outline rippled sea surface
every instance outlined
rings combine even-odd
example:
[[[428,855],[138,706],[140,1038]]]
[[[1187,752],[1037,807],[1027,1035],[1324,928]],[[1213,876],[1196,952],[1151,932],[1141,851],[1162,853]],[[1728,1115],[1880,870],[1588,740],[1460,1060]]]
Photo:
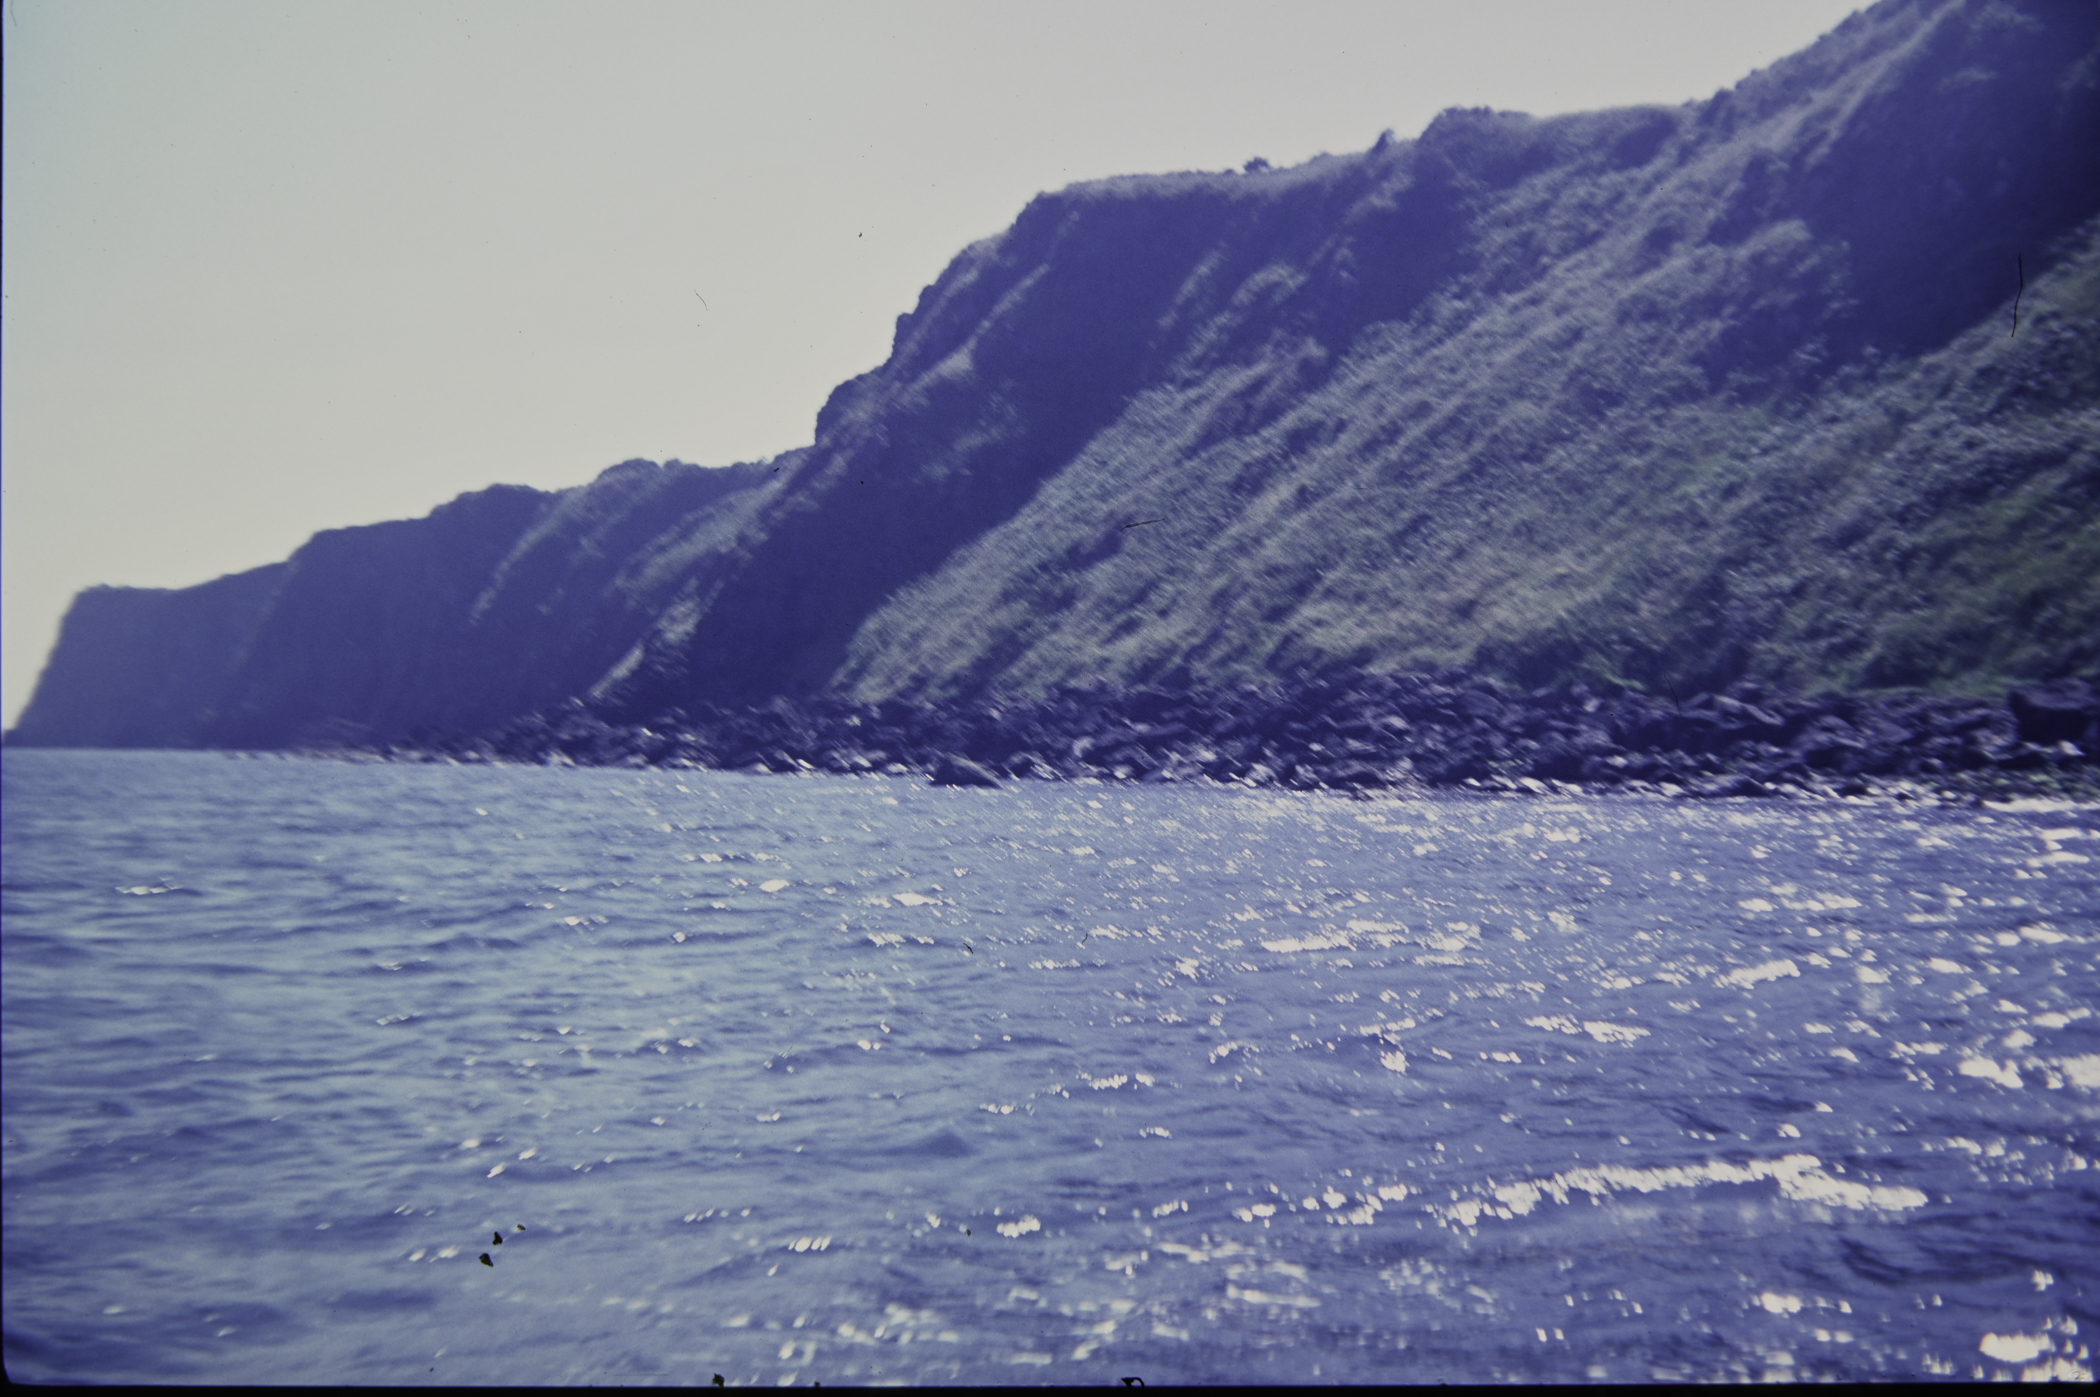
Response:
[[[399,1383],[1218,1382],[2089,1376],[2100,1298],[2100,811],[1584,798],[1383,800],[1060,783],[956,791],[900,780],[239,760],[215,754],[5,753],[4,1266],[7,1371],[17,1379]]]

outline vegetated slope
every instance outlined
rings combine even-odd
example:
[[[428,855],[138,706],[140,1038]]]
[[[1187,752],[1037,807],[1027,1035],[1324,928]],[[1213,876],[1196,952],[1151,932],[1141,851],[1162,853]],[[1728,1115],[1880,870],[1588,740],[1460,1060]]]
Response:
[[[1279,171],[1121,178],[1040,196],[1003,235],[966,249],[899,322],[890,360],[831,395],[808,448],[726,473],[634,462],[562,496],[485,491],[416,522],[320,535],[269,580],[227,592],[187,661],[195,672],[147,719],[151,666],[108,652],[166,600],[128,591],[83,594],[15,740],[276,746],[333,738],[390,740],[424,726],[476,732],[582,693],[608,718],[645,721],[668,708],[832,691],[867,699],[1181,680],[1207,688],[1352,667],[1423,672],[1459,662],[1526,686],[1581,677],[1693,692],[1746,676],[1783,685],[1986,687],[2093,668],[2100,610],[2100,10],[2045,0],[1889,0],[1708,102],[1541,119],[1483,111],[1447,111],[1417,138]],[[87,676],[130,699],[83,696]]]
[[[1697,690],[1746,675],[1790,684],[1983,686],[2092,666],[2100,619],[2100,405],[2094,316],[2100,176],[2100,76],[2094,10],[2049,4],[1886,3],[1708,103],[1544,119],[1447,111],[1418,139],[1276,173],[1114,179],[1038,198],[1004,236],[966,251],[903,319],[891,361],[833,396],[799,480],[776,502],[762,541],[638,649],[596,696],[635,717],[678,702],[841,688],[865,698],[1178,678],[1209,686],[1343,665],[1419,671],[1462,661],[1525,684],[1581,675]],[[2024,267],[2020,332],[2007,336]]]
[[[2091,217],[2100,197],[2091,9],[1887,5],[1696,111],[1619,112],[1549,121],[1447,112],[1414,145],[1294,176],[1325,191],[1364,180],[1309,256],[1225,235],[1177,296],[1172,359],[1026,510],[879,610],[854,639],[841,678],[863,697],[1187,674],[1206,685],[1346,662],[1416,672],[1461,661],[1527,684],[1584,674],[1694,691],[1743,675],[1795,684],[1972,686],[2091,667],[2100,657],[2100,254]],[[1075,239],[1100,206],[1166,197],[1225,202],[1214,190],[1127,183],[1060,196]],[[2019,261],[2028,278],[2018,336],[2008,338]],[[1229,259],[1246,246],[1283,252],[1249,272]]]
[[[1580,326],[1540,336],[1464,384],[1464,352],[1450,354],[1447,392],[1419,386],[1388,415],[1366,404],[1388,390],[1371,370],[1306,399],[1257,434],[1204,442],[1197,411],[1123,422],[1015,518],[882,608],[856,638],[843,675],[859,696],[947,696],[992,685],[1031,692],[1058,681],[1124,684],[1174,676],[1208,688],[1299,668],[1425,671],[1462,662],[1527,686],[1580,677],[1695,692],[1747,676],[1791,686],[1992,688],[2007,680],[2092,670],[2100,651],[2100,252],[2090,240],[2029,298],[2018,341],[1985,324],[1944,350],[1877,373],[1854,368],[1810,395],[1611,406],[1576,431],[1595,390]],[[1409,456],[1387,444],[1443,436],[1461,449]],[[1468,419],[1465,408],[1501,393],[1496,412]],[[1540,413],[1531,401],[1554,388],[1564,407]]]

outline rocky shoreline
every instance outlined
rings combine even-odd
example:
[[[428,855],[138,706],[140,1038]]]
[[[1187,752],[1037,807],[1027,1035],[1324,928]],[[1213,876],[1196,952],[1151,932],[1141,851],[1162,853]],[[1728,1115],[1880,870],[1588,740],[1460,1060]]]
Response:
[[[1797,696],[1741,681],[1722,692],[1675,698],[1571,685],[1520,694],[1465,670],[1425,676],[1362,674],[1222,692],[1056,690],[1040,700],[981,699],[945,704],[778,698],[759,707],[670,710],[645,723],[615,721],[579,701],[475,737],[422,733],[414,741],[357,749],[382,759],[849,774],[929,775],[938,785],[995,785],[1013,779],[1185,782],[1356,793],[1419,788],[1540,793],[1573,789],[1641,791],[1683,797],[1852,796],[1883,794],[2100,796],[2100,693],[2079,679],[2013,689],[2003,701],[1917,694]]]

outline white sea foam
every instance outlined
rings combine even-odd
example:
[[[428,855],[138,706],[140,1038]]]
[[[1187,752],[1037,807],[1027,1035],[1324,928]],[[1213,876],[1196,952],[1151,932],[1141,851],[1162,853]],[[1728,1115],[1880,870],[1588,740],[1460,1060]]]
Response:
[[[1278,953],[1286,953],[1335,949],[1354,949],[1353,941],[1337,933],[1324,934],[1313,934],[1302,937],[1267,939],[1260,942],[1264,949]]]
[[[1714,983],[1721,986],[1747,989],[1763,982],[1799,976],[1801,971],[1793,960],[1786,958],[1779,958],[1754,966],[1741,968],[1718,977]]]
[[[1526,1180],[1493,1188],[1491,1193],[1499,1208],[1479,1198],[1462,1198],[1449,1205],[1432,1207],[1431,1212],[1469,1227],[1489,1213],[1504,1217],[1528,1215],[1545,1199],[1564,1204],[1577,1193],[1603,1198],[1618,1192],[1654,1193],[1666,1189],[1775,1181],[1783,1198],[1860,1210],[1901,1211],[1922,1207],[1928,1200],[1922,1190],[1905,1186],[1871,1185],[1826,1174],[1817,1156],[1791,1153],[1776,1160],[1751,1160],[1739,1165],[1717,1160],[1702,1164],[1655,1168],[1608,1165],[1571,1169],[1544,1179]]]
[[[2022,1333],[2001,1334],[1990,1332],[1982,1336],[1978,1346],[1984,1355],[2009,1363],[2025,1363],[2050,1351],[2053,1345],[2047,1333],[2028,1334]]]
[[[1528,1017],[1524,1022],[1528,1025],[1570,1035],[1587,1034],[1601,1043],[1630,1043],[1649,1035],[1650,1030],[1636,1026],[1623,1025],[1605,1021],[1578,1021],[1566,1015]]]
[[[2086,1054],[2058,1059],[2057,1064],[2066,1079],[2081,1088],[2100,1091],[2100,1054]]]
[[[2014,1063],[2009,1060],[2003,1063],[1987,1057],[1969,1056],[1960,1062],[1957,1069],[1960,1075],[1992,1081],[2003,1087],[2016,1090],[2022,1088],[2023,1082]]]

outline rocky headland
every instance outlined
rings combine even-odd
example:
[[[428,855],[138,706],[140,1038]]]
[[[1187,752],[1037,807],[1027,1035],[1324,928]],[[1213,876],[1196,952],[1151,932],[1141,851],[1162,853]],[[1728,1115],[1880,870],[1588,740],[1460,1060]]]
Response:
[[[898,322],[887,361],[833,391],[806,446],[735,467],[630,460],[563,492],[495,485],[415,519],[320,533],[283,563],[179,591],[101,587],[80,594],[10,745],[433,751],[573,760],[932,770],[943,757],[1013,771],[1372,788],[1381,782],[1646,784],[1701,791],[2066,779],[2093,749],[2089,725],[2032,716],[2100,679],[2100,14],[2059,0],[1881,0],[1803,50],[1700,102],[1558,116],[1452,109],[1415,136],[1301,164],[1103,179],[1038,196],[1005,232],[963,250]]]

